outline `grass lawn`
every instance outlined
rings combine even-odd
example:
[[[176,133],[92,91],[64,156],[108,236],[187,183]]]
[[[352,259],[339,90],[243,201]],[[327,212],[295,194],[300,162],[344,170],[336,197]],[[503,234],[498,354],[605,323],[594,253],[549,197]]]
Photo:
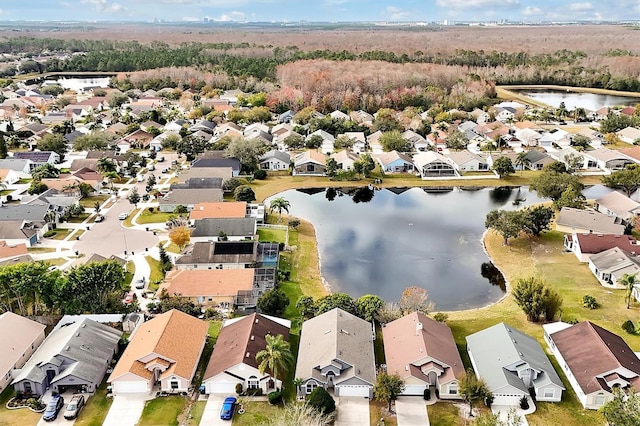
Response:
[[[431,426],[455,426],[463,424],[463,420],[460,416],[458,407],[454,404],[446,402],[439,402],[435,404],[427,406],[427,410]]]
[[[97,201],[102,205],[106,200],[110,198],[110,196],[108,195],[97,195],[93,196],[90,196],[83,198],[79,201],[79,204],[84,207],[93,209],[96,201]]]
[[[81,237],[86,231],[87,230],[82,229],[78,229],[73,233],[71,238]]]
[[[264,424],[279,411],[279,407],[270,405],[268,402],[255,401],[245,402],[244,405],[245,413],[240,415],[236,412],[233,417],[232,426],[252,426]]]
[[[174,243],[170,243],[166,248],[165,246],[165,250],[168,252],[179,254],[181,253],[181,251],[178,246]]]
[[[55,248],[47,247],[29,247],[27,248],[28,252],[44,253],[49,252],[55,252],[56,250]]]
[[[73,223],[81,223],[85,220],[90,216],[90,213],[83,213],[78,216],[69,218],[68,222]]]
[[[159,212],[154,208],[154,212],[149,212],[147,208],[141,213],[137,219],[137,224],[149,224],[164,223],[172,216],[177,216],[173,213],[167,213]]]
[[[106,382],[103,382],[97,390],[95,394],[86,401],[86,404],[75,422],[76,425],[81,426],[101,426],[110,408],[114,398],[106,398]]]
[[[33,180],[29,178],[22,178],[17,181],[16,184],[26,184],[31,182]]]
[[[395,415],[389,415],[387,411],[387,405],[385,402],[375,401],[370,401],[370,425],[373,426],[381,425],[380,420],[384,418],[384,426],[397,426],[397,419]]]
[[[189,419],[187,421],[187,426],[197,426],[199,425],[206,405],[206,401],[196,401],[192,406]]]
[[[150,256],[144,256],[151,269],[149,281],[149,289],[155,292],[158,288],[158,284],[163,280],[164,276],[161,269],[159,261]]]
[[[54,259],[48,259],[47,258],[46,263],[52,264],[50,265],[60,266],[66,263],[67,261],[66,259],[62,258],[56,258]]]
[[[140,426],[155,426],[159,425],[174,426],[178,426],[178,416],[182,411],[187,401],[187,397],[177,396],[168,396],[166,397],[159,397],[146,402],[140,419],[137,425]]]
[[[286,234],[285,230],[266,228],[262,228],[257,230],[260,242],[275,242],[273,241],[281,242],[285,242]]]
[[[15,190],[11,189],[0,190],[0,196],[5,196],[10,194],[14,192],[14,191]]]
[[[30,409],[26,408],[15,410],[9,410],[6,408],[6,404],[15,394],[13,387],[9,386],[0,395],[0,426],[31,425],[36,425],[40,419],[42,415],[41,413],[33,413]]]
[[[131,219],[137,214],[138,210],[139,209],[134,209],[133,211],[129,213],[128,218],[123,221],[123,225],[126,227],[131,227],[132,225]]]
[[[46,238],[53,240],[62,240],[68,236],[72,230],[73,229],[57,228],[55,229],[47,232],[52,232],[55,234]]]

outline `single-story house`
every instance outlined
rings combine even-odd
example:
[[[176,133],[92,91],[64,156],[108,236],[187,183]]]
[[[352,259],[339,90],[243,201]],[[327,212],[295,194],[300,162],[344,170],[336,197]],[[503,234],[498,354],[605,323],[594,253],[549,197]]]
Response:
[[[487,161],[487,159],[478,154],[472,153],[467,150],[452,152],[445,156],[457,171],[460,173],[475,171],[490,171],[490,167]]]
[[[36,395],[43,395],[47,388],[62,394],[65,390],[94,392],[102,381],[111,361],[118,351],[118,344],[123,332],[86,318],[80,321],[66,325],[51,332],[21,370],[16,372],[12,384],[16,390]]]
[[[325,155],[319,152],[311,150],[309,150],[297,155],[294,160],[294,169],[293,173],[297,175],[324,175],[326,172],[326,160]]]
[[[616,136],[622,141],[626,143],[633,144],[640,140],[640,129],[633,127],[627,127],[616,132]]]
[[[386,173],[412,173],[415,167],[412,159],[406,154],[398,152],[394,150],[394,151],[373,155],[380,165],[383,172]]]
[[[9,169],[0,169],[0,181],[5,184],[10,185],[17,183],[22,177],[27,177],[27,175],[17,171]]]
[[[257,233],[257,222],[255,218],[245,217],[243,218],[199,219],[195,221],[193,230],[191,236],[191,242],[203,242],[217,241],[221,239],[221,234],[224,234],[229,241],[234,241],[253,240]]]
[[[569,158],[582,158],[577,168],[581,170],[590,171],[596,171],[605,170],[601,168],[601,163],[596,158],[589,155],[590,151],[578,151],[571,147],[567,147],[562,150],[551,152],[550,157],[565,164],[565,165],[569,166]]]
[[[260,388],[266,394],[276,389],[282,389],[282,377],[272,377],[267,370],[262,374],[258,368],[259,364],[256,360],[256,353],[266,349],[266,335],[275,336],[282,335],[285,341],[289,340],[291,321],[270,316],[255,313],[248,316],[230,319],[225,321],[217,339],[215,347],[204,374],[202,383],[205,387],[205,394],[234,394],[238,383],[242,386],[242,390],[256,389]]]
[[[0,260],[10,259],[21,256],[27,255],[28,253],[27,247],[25,243],[21,243],[12,245],[8,244],[5,240],[0,240]]]
[[[45,337],[45,325],[39,323],[11,312],[6,312],[0,315],[0,329],[2,333],[0,352],[0,393],[9,385],[12,380],[12,371],[22,368],[35,351],[43,341]]]
[[[223,179],[220,177],[202,177],[194,178],[192,177],[182,182],[170,184],[170,190],[172,191],[180,189],[222,189],[223,185]]]
[[[191,382],[196,371],[200,357],[207,339],[208,329],[208,323],[180,311],[174,309],[157,316],[141,325],[135,333],[107,381],[112,387],[113,395],[128,393],[149,393],[157,384],[162,391],[173,393],[187,392],[191,386]]]
[[[359,156],[349,151],[345,150],[340,151],[332,154],[330,157],[334,159],[338,165],[338,168],[342,170],[352,170],[355,162],[360,160]]]
[[[537,146],[541,137],[540,133],[530,128],[517,128],[515,131],[514,136],[520,140],[522,144],[529,147],[533,147]]]
[[[223,202],[223,191],[219,188],[206,188],[204,189],[181,189],[171,190],[169,193],[159,200],[159,211],[168,213],[173,212],[178,205],[182,205],[186,206],[188,210],[192,210],[196,204],[204,202]]]
[[[407,140],[416,151],[426,151],[429,145],[424,137],[412,130],[406,130],[402,135],[403,139]],[[474,124],[475,127],[475,123]]]
[[[242,269],[260,266],[267,267],[277,267],[279,256],[279,245],[276,243],[260,243],[257,241],[212,241],[210,242],[197,242],[186,248],[183,255],[176,259],[175,265],[178,270],[187,269]]]
[[[13,158],[20,160],[28,160],[32,162],[31,169],[47,164],[54,165],[60,162],[60,155],[55,152],[51,151],[29,151],[25,152],[18,152],[14,153]]]
[[[466,337],[467,347],[471,363],[478,376],[486,381],[490,392],[494,395],[494,405],[517,406],[522,397],[530,397],[531,389],[535,395],[536,401],[555,402],[561,401],[562,393],[565,389],[561,380],[541,346],[535,339],[504,323],[500,323]]]
[[[251,268],[244,269],[207,269],[175,270],[169,271],[158,289],[157,294],[161,295],[166,292],[167,297],[173,297],[192,302],[196,305],[204,308],[211,307],[229,308],[241,304],[255,304],[257,300],[253,296],[255,276],[255,269]],[[244,303],[244,298],[252,298],[248,303]]]
[[[589,151],[586,154],[595,159],[598,163],[599,168],[606,170],[623,170],[627,165],[634,164],[634,161],[630,158],[616,150],[612,150],[602,146],[601,148]]]
[[[448,161],[446,157],[439,153],[432,151],[428,151],[426,152],[421,152],[415,155],[413,159],[416,168],[422,178],[438,177],[445,176],[456,176],[457,174],[453,165]]]
[[[602,213],[610,216],[614,216],[626,222],[640,215],[640,203],[637,202],[617,191],[612,191],[612,192],[597,199],[596,200],[596,210]]]
[[[44,234],[48,229],[48,224],[43,220],[25,220],[16,219],[12,220],[0,220],[0,239],[4,240],[7,245],[15,245],[24,244],[28,247],[34,247],[37,242]]]
[[[0,159],[0,169],[7,169],[15,171],[21,174],[26,177],[30,174],[32,169],[36,167],[32,161],[26,159],[8,158]]]
[[[192,163],[192,168],[231,168],[233,177],[237,177],[240,173],[241,165],[239,160],[234,158],[211,158],[201,155]],[[204,153],[209,154],[210,152]]]
[[[574,233],[564,235],[564,245],[565,249],[573,252],[580,262],[588,262],[590,257],[595,254],[601,253],[614,247],[618,248],[633,255],[640,254],[640,244],[634,237],[627,235],[620,235],[585,233]]]
[[[213,168],[191,168],[181,171],[178,177],[179,182],[185,182],[191,179],[206,178],[220,178],[224,181],[231,179],[233,176],[233,171],[231,167],[217,167]]]
[[[609,249],[589,257],[588,264],[589,268],[603,286],[610,288],[623,288],[625,287],[617,282],[625,274],[635,274],[640,273],[640,260],[639,258],[617,247],[613,247]]]
[[[613,387],[640,389],[640,359],[621,337],[589,321],[585,321],[574,325],[558,322],[543,325],[544,338],[565,374],[583,407],[587,409],[598,409],[613,399]]]
[[[266,170],[270,170],[274,171],[281,170],[288,170],[290,166],[291,162],[291,155],[287,152],[276,150],[270,150],[263,155],[259,160],[259,165],[261,169]]]
[[[426,389],[431,389],[433,394],[438,390],[439,399],[461,399],[458,389],[458,381],[465,372],[463,364],[450,328],[444,323],[438,322],[418,312],[414,312],[387,324],[382,328],[387,372],[391,374],[398,374],[405,382],[405,387],[403,395],[423,395]]]
[[[625,230],[625,226],[619,223],[615,217],[609,216],[593,210],[584,210],[566,207],[563,207],[557,217],[556,222],[556,230],[566,233],[599,233],[606,234],[623,235]]]
[[[302,395],[309,395],[316,387],[321,386],[329,391],[333,390],[334,394],[339,397],[354,396],[371,398],[376,380],[376,374],[373,344],[375,334],[371,323],[338,308],[329,311],[304,322],[302,326],[295,376],[302,379],[301,389]]]
[[[535,150],[530,150],[525,154],[524,158],[526,162],[524,166],[532,170],[541,170],[547,165],[553,162],[555,160],[545,153]]]
[[[243,218],[247,216],[247,202],[203,202],[195,205],[193,209],[189,213],[189,218],[191,222],[199,219],[212,219],[235,218]]]

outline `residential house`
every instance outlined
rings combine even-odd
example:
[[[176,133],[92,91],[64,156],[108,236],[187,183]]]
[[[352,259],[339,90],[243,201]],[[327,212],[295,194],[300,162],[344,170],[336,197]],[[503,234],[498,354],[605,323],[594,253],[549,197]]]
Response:
[[[245,130],[245,138],[249,140],[257,140],[261,142],[262,144],[267,145],[271,145],[273,141],[273,137],[270,133],[260,130],[254,130],[254,131],[247,133]]]
[[[385,357],[388,374],[398,374],[405,382],[405,388],[402,395],[418,395],[423,396],[426,389],[432,390],[432,394],[438,394],[440,399],[461,399],[458,389],[458,382],[465,372],[463,364],[450,328],[444,323],[438,322],[419,312],[414,312],[387,324],[382,328],[384,344]]]
[[[567,147],[558,151],[551,151],[548,155],[552,158],[563,163],[568,167],[575,167],[577,164],[571,164],[569,160],[575,158],[579,159],[577,168],[586,171],[596,171],[605,170],[600,168],[600,162],[595,158],[590,155],[590,151],[578,151],[571,147]]]
[[[407,140],[416,151],[423,152],[427,150],[429,145],[427,141],[424,137],[412,130],[406,130],[402,135],[403,139]],[[475,123],[472,124],[475,126]]]
[[[338,165],[338,168],[342,170],[352,170],[355,162],[360,160],[359,156],[349,151],[345,150],[340,151],[332,154],[330,157],[334,159]]]
[[[329,113],[329,115],[332,119],[337,120],[341,120],[346,121],[351,120],[351,117],[345,113],[341,111],[337,110],[332,111],[334,112]]]
[[[561,129],[556,128],[543,133],[540,138],[538,142],[540,147],[548,148],[557,145],[561,147],[567,147],[571,145],[571,134]]]
[[[80,321],[66,325],[50,333],[22,369],[16,371],[12,384],[16,390],[35,395],[43,395],[47,389],[61,393],[67,390],[74,392],[94,392],[102,381],[111,361],[118,351],[118,344],[123,332],[86,318]]]
[[[310,394],[316,387],[321,386],[329,391],[333,390],[335,396],[342,397],[353,396],[370,398],[374,395],[372,390],[376,380],[376,374],[373,344],[375,333],[370,323],[338,308],[329,311],[304,322],[302,326],[296,369],[294,377],[302,379],[301,390],[304,395]]]
[[[27,175],[17,171],[9,169],[0,169],[0,181],[7,185],[12,185],[18,182],[23,176],[26,177]]]
[[[178,189],[170,191],[169,193],[159,200],[159,211],[164,212],[173,212],[178,205],[184,205],[188,210],[192,210],[196,204],[203,202],[221,202],[223,199],[223,191],[219,188],[207,188],[203,189]]]
[[[640,129],[633,127],[627,127],[617,132],[616,131],[616,136],[622,141],[630,144],[634,144],[640,140]]]
[[[295,114],[292,110],[289,110],[285,112],[278,115],[278,123],[291,123]]]
[[[232,167],[214,167],[212,168],[206,167],[202,168],[195,168],[183,169],[178,176],[179,182],[185,182],[191,179],[204,178],[213,178],[215,177],[220,178],[224,181],[230,180],[233,176],[233,171]]]
[[[191,302],[203,308],[215,307],[228,308],[238,305],[255,305],[259,293],[255,285],[256,270],[252,268],[244,269],[215,269],[173,270],[168,272],[158,289],[157,295],[163,295]]]
[[[616,247],[632,255],[640,254],[640,242],[631,236],[627,235],[596,234],[592,233],[574,233],[564,235],[564,245],[565,249],[573,252],[580,262],[588,262],[591,256],[605,251],[610,249]]]
[[[631,275],[640,273],[640,259],[634,255],[623,250],[617,247],[612,248],[590,256],[588,262],[588,267],[602,285],[609,288],[620,289],[625,287],[618,283],[625,273]]]
[[[627,165],[635,163],[634,161],[625,155],[616,150],[612,150],[608,148],[602,147],[598,149],[589,151],[585,154],[595,159],[598,163],[598,165],[601,169],[614,171],[624,169]]]
[[[370,126],[372,125],[374,120],[374,116],[362,110],[358,110],[356,111],[352,111],[349,115],[351,119],[352,120],[357,123],[362,124],[366,126]]]
[[[262,170],[272,170],[270,171],[289,170],[291,163],[291,158],[290,153],[274,149],[267,152],[259,158],[259,165]]]
[[[632,160],[637,164],[640,164],[640,146],[632,146],[634,147],[624,148],[619,150],[619,152]]]
[[[432,151],[417,153],[413,159],[416,169],[420,174],[423,179],[428,178],[448,176],[456,176],[457,174],[454,166],[450,163],[446,157],[439,153]]]
[[[11,312],[6,312],[0,315],[0,330],[2,330],[2,344],[0,350],[0,393],[12,382],[12,372],[16,370],[21,369],[32,355],[38,348],[45,338],[45,325],[39,323]]]
[[[262,123],[253,123],[249,125],[244,129],[243,133],[245,137],[253,133],[258,132],[269,133],[270,129],[266,124]]]
[[[382,145],[380,144],[379,140],[383,133],[382,132],[378,130],[367,137],[367,143],[371,148],[372,155],[373,154],[380,154],[384,153]]]
[[[563,207],[558,215],[556,219],[556,230],[567,233],[596,233],[620,235],[624,234],[625,226],[617,221],[615,217],[605,215],[593,210],[584,210],[566,207]]]
[[[21,243],[12,245],[8,244],[5,240],[0,240],[0,260],[10,259],[22,256],[26,256],[28,253],[27,247],[25,243]]]
[[[350,139],[353,143],[351,149],[354,153],[359,154],[366,150],[366,146],[367,140],[365,136],[364,132],[346,132],[337,136],[339,137],[343,136]],[[321,151],[326,152],[324,149]]]
[[[499,107],[495,106],[494,111],[496,120],[504,123],[509,122],[514,120],[516,109],[512,107]]]
[[[151,142],[154,138],[153,134],[147,132],[141,129],[139,129],[123,137],[116,145],[120,153],[124,153],[131,149],[148,149]]]
[[[203,132],[207,134],[212,135],[217,124],[212,121],[204,119],[198,120],[192,125],[188,128],[188,131],[194,133]]]
[[[324,154],[313,150],[307,150],[297,155],[294,159],[294,166],[293,173],[296,175],[325,175],[326,171],[326,159]]]
[[[190,178],[182,182],[170,184],[170,190],[199,189],[222,189],[223,185],[223,179],[219,177],[202,177],[198,178]]]
[[[604,143],[604,138],[602,134],[597,131],[590,129],[592,128],[582,127],[576,132],[576,135],[580,135],[585,137],[589,139],[589,144],[594,148],[599,148]]]
[[[226,320],[221,329],[214,349],[204,374],[202,383],[205,387],[205,394],[223,394],[227,395],[235,393],[236,387],[239,383],[243,390],[260,389],[266,394],[276,389],[281,389],[283,377],[272,377],[268,371],[261,373],[256,358],[257,353],[267,348],[266,335],[276,336],[282,335],[285,341],[289,340],[291,321],[255,313],[248,316]]]
[[[141,124],[140,125],[140,130],[145,131],[143,132],[151,133],[155,131],[161,131],[164,127],[163,125],[155,121],[149,120]],[[197,130],[191,130],[194,132],[200,129],[195,129]],[[215,123],[214,126],[215,128]]]
[[[13,158],[6,158],[4,159],[0,159],[0,169],[12,170],[18,173],[19,176],[24,177],[30,177],[31,170],[36,167],[31,160],[25,160]]]
[[[555,160],[545,153],[535,150],[530,150],[525,154],[524,158],[526,161],[525,166],[531,170],[541,170],[547,165],[553,162]]]
[[[530,128],[526,128],[520,129],[519,128],[515,130],[514,135],[517,138],[522,142],[522,145],[529,147],[533,147],[538,146],[541,135],[540,133]]]
[[[584,408],[589,409],[598,409],[613,399],[613,387],[619,387],[625,389],[631,387],[640,390],[640,359],[621,337],[589,321],[585,321],[574,325],[559,322],[543,325],[544,338]]]
[[[228,122],[221,124],[214,129],[214,136],[220,138],[227,136],[233,137],[234,136],[243,136],[242,129],[240,126],[232,122]]]
[[[193,225],[195,220],[202,219],[212,219],[235,218],[243,218],[247,216],[247,202],[216,202],[212,203],[197,203],[189,213],[189,218]]]
[[[494,398],[493,404],[503,406],[518,406],[521,398],[529,398],[531,394],[535,395],[535,401],[554,402],[560,402],[565,389],[561,380],[547,356],[537,340],[504,323],[500,323],[466,337],[467,347],[471,363],[477,375],[485,381]]]
[[[182,255],[176,259],[175,265],[178,270],[189,269],[242,269],[256,267],[277,267],[279,256],[279,245],[276,243],[260,243],[257,241],[213,241],[209,242],[197,242],[186,248]]]
[[[192,380],[197,368],[200,357],[206,342],[209,326],[206,322],[174,309],[159,315],[139,326],[107,381],[111,386],[113,395],[132,393],[148,393],[159,384],[159,390],[171,393],[186,392],[190,389]]]
[[[194,226],[191,236],[191,242],[201,242],[220,241],[222,235],[230,241],[236,241],[251,240],[255,239],[257,232],[257,222],[255,218],[248,218],[203,219],[196,220]]]
[[[614,190],[614,191],[597,199],[595,209],[601,213],[618,218],[625,222],[629,222],[640,214],[640,203],[637,202],[619,192]]]
[[[453,166],[458,173],[474,172],[479,171],[490,171],[491,168],[488,163],[487,159],[478,154],[472,153],[467,150],[457,151],[451,152],[445,156]]]
[[[271,128],[270,132],[273,136],[279,140],[283,140],[286,136],[280,136],[283,135],[287,135],[287,136],[293,132],[293,127],[291,124],[287,123],[280,123]]]
[[[413,160],[407,154],[398,152],[394,150],[394,151],[373,155],[380,165],[381,169],[384,173],[413,173],[415,168]]]
[[[235,177],[239,175],[241,169],[241,165],[239,160],[234,158],[214,158],[220,155],[214,151],[210,151],[203,154],[200,154],[196,160],[192,164],[192,168],[232,168],[232,176]]]
[[[489,113],[478,108],[475,108],[470,114],[470,115],[473,119],[475,121],[479,124],[483,124],[491,121],[491,116]]]
[[[619,110],[618,113],[623,115],[632,116],[636,114],[636,107],[632,106],[628,106]]]
[[[602,107],[595,111],[593,117],[596,121],[599,121],[604,120],[608,117],[612,110],[608,107]]]

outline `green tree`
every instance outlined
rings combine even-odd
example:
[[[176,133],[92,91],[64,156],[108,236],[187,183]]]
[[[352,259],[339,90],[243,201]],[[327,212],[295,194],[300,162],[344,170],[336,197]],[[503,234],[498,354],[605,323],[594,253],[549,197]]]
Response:
[[[492,168],[499,176],[501,178],[508,176],[515,173],[514,166],[510,158],[504,156],[496,159],[493,164]]]
[[[253,190],[250,186],[246,185],[241,185],[234,190],[234,199],[237,201],[241,201],[250,202],[256,200],[255,194]]]
[[[52,272],[48,270],[50,264],[40,261],[36,262],[27,262],[0,266],[0,305],[2,309],[14,312],[24,316],[38,314],[38,306],[42,303],[51,309],[58,300],[56,283],[59,279],[59,271]]]
[[[57,168],[50,164],[46,163],[32,170],[31,175],[34,180],[39,180],[47,178],[57,178],[61,172]]]
[[[618,387],[613,387],[613,399],[598,410],[603,416],[609,426],[636,426],[640,424],[640,396],[633,387],[626,391]]]
[[[98,313],[113,312],[113,308],[109,308],[110,299],[119,301],[123,291],[127,289],[124,269],[116,260],[108,260],[103,262],[93,262],[73,268],[66,273],[66,282],[62,289],[60,299],[62,311],[66,314]]]
[[[151,192],[152,191],[154,186],[157,184],[157,180],[155,175],[153,174],[149,174],[146,185],[146,188],[145,188],[147,192]]]
[[[330,157],[326,159],[326,175],[329,177],[334,177],[337,175],[338,171],[338,164],[337,162],[334,158]]]
[[[60,162],[64,161],[64,157],[68,150],[67,144],[64,140],[63,135],[59,134],[53,134],[47,133],[38,141],[37,146],[40,151],[52,151],[57,153],[60,157]]]
[[[548,172],[553,172],[561,174],[568,173],[567,169],[566,164],[560,161],[554,161],[544,166],[543,171]]]
[[[558,293],[546,287],[545,282],[541,279],[535,276],[519,278],[515,281],[513,296],[518,305],[526,314],[529,321],[538,322],[543,314],[548,321],[552,321],[555,315],[561,306],[562,300]]]
[[[474,373],[472,369],[468,369],[461,379],[459,380],[458,393],[462,396],[463,400],[469,404],[469,416],[473,416],[473,406],[477,403],[483,401],[492,396],[486,383],[483,379],[477,377]]]
[[[166,274],[166,272],[172,269],[173,265],[170,258],[167,253],[164,247],[160,242],[159,245],[159,260],[163,274]]]
[[[39,180],[33,180],[30,185],[27,191],[30,195],[36,195],[41,194],[46,191],[47,191],[48,187],[47,185],[43,183]]]
[[[176,145],[176,152],[180,155],[185,155],[186,161],[193,161],[197,156],[197,155],[202,153],[208,148],[209,144],[204,138],[197,136],[190,135],[182,138]]]
[[[637,274],[629,274],[625,273],[624,275],[617,280],[619,284],[625,287],[626,293],[625,300],[627,304],[627,309],[630,309],[630,305],[633,295],[633,290],[635,285],[639,283],[636,280]]]
[[[307,139],[305,143],[305,147],[309,149],[315,149],[320,148],[324,140],[321,136],[316,134],[311,136]]]
[[[583,185],[576,176],[565,173],[559,173],[547,170],[542,172],[539,176],[534,179],[530,187],[532,189],[536,191],[538,196],[542,198],[549,198],[555,201],[559,199],[567,188],[571,186],[577,191],[581,191],[583,189]]]
[[[332,414],[335,410],[335,402],[331,396],[324,388],[325,387],[317,386],[311,393],[307,398],[307,403],[312,407],[318,412],[323,415]]]
[[[266,343],[265,349],[259,351],[256,355],[256,361],[259,363],[258,368],[261,374],[268,372],[273,378],[276,383],[280,372],[284,377],[291,366],[295,363],[294,357],[291,351],[289,342],[285,341],[282,335],[273,336],[268,333],[265,337]]]
[[[550,229],[550,223],[554,216],[554,212],[552,208],[541,205],[530,207],[522,211],[523,230],[527,233],[534,236],[539,236],[544,231]]]
[[[396,400],[399,395],[405,390],[405,382],[397,373],[391,374],[382,371],[377,374],[376,383],[373,389],[374,399],[378,401],[385,402],[388,404],[388,411],[391,411],[392,402]]]
[[[458,150],[462,150],[466,148],[469,143],[468,139],[463,132],[457,130],[445,138],[445,144],[449,149]]]
[[[138,204],[141,200],[141,196],[138,194],[137,188],[133,188],[133,189],[127,198],[130,203],[130,204],[134,205],[136,209]]]
[[[403,138],[401,133],[397,130],[393,130],[388,132],[384,132],[379,138],[379,142],[382,147],[384,151],[388,152],[393,151],[403,152],[407,152],[411,150],[411,144],[407,140]]]
[[[233,137],[225,151],[225,156],[229,158],[236,158],[241,162],[242,170],[246,173],[251,173],[257,169],[258,169],[259,159],[267,150],[267,148],[264,143],[257,139],[245,139],[242,137]]]
[[[281,289],[274,288],[266,292],[258,299],[257,308],[260,312],[268,315],[281,316],[284,312],[290,302],[286,294]]]
[[[385,306],[385,302],[378,295],[367,294],[360,297],[356,300],[356,306],[357,312],[359,317],[367,321],[372,321],[377,315]]]
[[[493,210],[487,214],[485,221],[485,227],[493,229],[503,237],[504,241],[504,245],[508,245],[508,238],[516,238],[524,228],[523,221],[523,214],[519,211]]]
[[[117,171],[117,167],[114,161],[106,157],[102,157],[98,159],[96,168],[97,167],[98,171],[104,174],[109,173],[114,173]]]
[[[76,151],[101,150],[108,149],[112,145],[113,145],[118,136],[105,131],[95,130],[90,133],[78,137],[73,143],[73,149]]]
[[[293,133],[283,139],[283,143],[290,149],[297,149],[301,148],[305,145],[305,141],[303,136],[297,133]]]
[[[366,153],[361,156],[361,158],[359,161],[362,165],[362,172],[366,178],[368,178],[373,170],[375,170],[376,165],[370,154]]]
[[[400,124],[396,116],[396,111],[388,108],[380,108],[376,114],[371,130],[373,132],[379,131],[383,132],[387,132],[400,129]]]
[[[177,205],[174,209],[173,213],[177,215],[183,215],[188,214],[188,209],[186,206],[182,205]]]
[[[357,308],[355,302],[351,296],[345,293],[332,293],[317,300],[315,305],[316,315],[320,315],[326,312],[328,312],[336,308],[340,308],[342,310],[357,316]]]
[[[586,199],[582,192],[577,190],[572,186],[568,186],[562,193],[559,199],[554,201],[554,206],[557,210],[561,210],[564,207],[568,207],[578,209],[584,209],[586,205]]]
[[[289,208],[291,207],[290,202],[283,197],[278,197],[270,201],[269,210],[272,213],[277,210],[278,214],[278,222],[282,222],[282,212],[283,210],[289,213]]]
[[[602,177],[602,181],[604,185],[614,189],[620,189],[629,197],[640,188],[640,165],[633,164],[635,165],[628,165],[625,169],[616,171],[610,175]]]
[[[1,133],[0,135],[0,159],[3,159],[7,158],[8,154],[8,149],[6,141],[4,138],[4,137]]]
[[[303,319],[307,319],[312,318],[316,315],[315,302],[311,296],[303,295],[298,300],[295,306],[298,310]]]
[[[415,286],[411,286],[404,289],[399,300],[399,306],[403,314],[407,314],[413,312],[420,312],[426,315],[434,309],[434,303],[429,300],[429,296],[427,290],[421,287]]]
[[[523,172],[524,169],[530,166],[531,162],[528,158],[527,156],[528,152],[524,151],[526,152],[523,152],[519,153],[515,161],[514,166],[520,168],[520,176],[522,176]]]

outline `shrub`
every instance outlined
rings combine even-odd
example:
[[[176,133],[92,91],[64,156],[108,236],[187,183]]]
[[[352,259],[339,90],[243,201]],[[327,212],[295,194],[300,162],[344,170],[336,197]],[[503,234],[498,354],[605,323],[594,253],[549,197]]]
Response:
[[[445,323],[448,318],[448,314],[440,312],[433,314],[433,318],[435,321]]]
[[[259,169],[254,172],[254,178],[260,180],[262,180],[266,178],[267,177],[267,173],[265,170]]]
[[[243,391],[243,385],[241,383],[237,383],[235,387],[235,390],[236,394],[241,395]]]
[[[519,404],[521,409],[524,410],[530,409],[529,408],[528,398],[525,396],[523,396],[520,400]]]
[[[599,305],[594,297],[590,295],[584,295],[582,299],[582,306],[587,308],[590,309],[596,309]]]
[[[54,237],[57,233],[57,232],[53,230],[48,230],[50,231],[45,232],[44,237],[47,238]]]
[[[494,397],[493,394],[490,394],[490,395],[486,397],[484,401],[485,405],[487,408],[491,408],[491,404],[492,405],[494,401]]]
[[[296,219],[292,219],[288,221],[288,225],[293,229],[296,229],[300,224],[301,223],[300,220]]]
[[[423,398],[426,402],[427,401],[430,399],[430,389],[426,387],[423,393]]]
[[[253,388],[251,389],[247,389],[246,394],[246,395],[251,396],[261,396],[262,394],[262,389],[260,388]]]
[[[282,402],[282,393],[279,391],[273,391],[268,394],[268,400],[271,405],[276,405]]]
[[[626,320],[622,325],[622,329],[628,333],[630,334],[634,334],[637,332],[636,331],[634,323],[630,320]]]
[[[152,213],[154,212],[154,207],[149,207],[148,210],[151,214]]]
[[[6,195],[6,201],[9,202],[13,200],[12,195]]]
[[[309,396],[307,400],[309,405],[319,412],[324,415],[329,414],[335,411],[335,401],[327,391],[322,387],[316,387]]]

